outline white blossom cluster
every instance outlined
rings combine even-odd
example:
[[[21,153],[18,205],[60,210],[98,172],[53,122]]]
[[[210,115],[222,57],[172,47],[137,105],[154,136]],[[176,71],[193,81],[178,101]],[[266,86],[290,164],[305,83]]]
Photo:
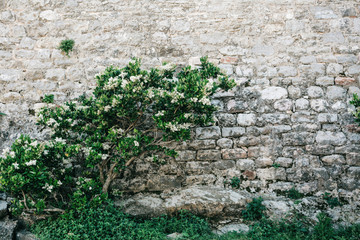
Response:
[[[47,183],[44,184],[46,185],[41,188],[44,189],[50,192],[51,193],[53,188],[55,187],[52,185],[50,185]]]
[[[112,90],[119,86],[119,79],[117,78],[110,77],[108,81],[106,85],[105,83],[104,90]]]
[[[175,64],[169,63],[165,63],[167,64],[158,67],[159,70],[162,71],[169,71],[175,68],[176,66]]]
[[[179,124],[169,122],[164,126],[169,129],[171,130],[169,131],[175,132],[179,131],[183,129],[187,129],[191,127],[192,126],[191,123],[187,123]]]
[[[209,98],[205,96],[200,99],[196,98],[197,97],[191,98],[190,97],[190,101],[194,103],[198,103],[197,102],[201,103],[205,105],[211,105],[211,102]]]
[[[55,119],[51,118],[46,122],[47,126],[51,127],[52,126],[56,128],[59,126],[59,125]]]
[[[26,166],[35,166],[37,162],[37,160],[30,160],[30,161],[25,163]]]

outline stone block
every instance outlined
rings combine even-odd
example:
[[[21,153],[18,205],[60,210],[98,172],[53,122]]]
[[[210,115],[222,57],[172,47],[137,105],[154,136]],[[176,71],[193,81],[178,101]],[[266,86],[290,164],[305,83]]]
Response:
[[[341,44],[345,42],[345,39],[342,33],[340,32],[329,32],[331,33],[327,33],[323,34],[323,41],[326,43],[337,43]]]
[[[216,126],[211,126],[213,127],[209,127],[197,128],[196,131],[196,135],[197,139],[217,139],[221,137],[221,134],[220,127]]]
[[[252,53],[256,55],[270,56],[274,54],[275,52],[274,48],[273,47],[268,45],[264,45],[258,44],[259,45],[255,45],[252,49]]]
[[[324,76],[325,77],[320,77],[316,79],[316,85],[322,86],[326,86],[333,85],[334,83],[334,77]]]
[[[317,112],[322,112],[326,110],[328,106],[328,104],[326,100],[322,99],[314,99],[310,101],[310,104],[311,108]]]
[[[256,174],[259,179],[264,180],[275,180],[276,178],[276,173],[275,168],[271,167],[273,168],[256,169]]]
[[[222,113],[221,114],[217,114],[216,116],[218,120],[220,126],[234,126],[236,123],[236,115],[232,114]]]
[[[255,160],[255,164],[257,168],[258,167],[260,168],[272,166],[273,162],[273,160],[269,158],[258,158]]]
[[[280,66],[278,72],[279,76],[282,77],[295,77],[298,73],[297,69],[295,67],[291,66]]]
[[[356,75],[360,74],[360,65],[353,65],[349,67],[347,72],[348,72],[349,75]]]
[[[279,114],[276,113],[272,114],[263,114],[262,116],[265,122],[273,124],[286,124],[290,122],[290,115],[284,114]]]
[[[353,153],[347,153],[346,156],[346,161],[348,165],[353,166],[360,166],[360,153],[355,153],[355,152]]]
[[[346,90],[344,88],[336,86],[329,86],[327,89],[326,95],[328,99],[334,100],[337,99],[343,99],[345,98]]]
[[[323,113],[319,113],[318,118],[318,122],[323,123],[336,123],[338,121],[338,117],[337,114]]]
[[[227,104],[227,111],[231,113],[241,113],[247,110],[248,108],[248,104],[246,102],[237,100],[229,100]]]
[[[212,163],[211,166],[213,169],[224,170],[230,169],[234,167],[235,167],[235,162],[231,160],[220,160],[222,161],[217,161]]]
[[[237,159],[242,159],[247,157],[247,153],[244,149],[238,148],[234,149],[223,149],[221,150],[222,156],[222,158],[227,160],[232,159],[236,160]]]
[[[322,157],[322,161],[325,165],[329,165],[331,166],[335,164],[344,164],[345,162],[345,158],[341,155],[333,154],[335,155],[330,155]]]
[[[265,100],[276,100],[284,98],[287,98],[288,94],[287,89],[280,87],[268,87],[266,88],[260,92],[261,94],[261,98]]]
[[[316,19],[333,19],[338,18],[338,17],[330,7],[314,6],[316,7],[311,7],[310,10],[315,18]]]
[[[197,159],[200,160],[208,160],[213,161],[222,159],[221,158],[221,153],[223,153],[219,150],[198,150],[197,155]]]
[[[233,147],[233,141],[231,139],[227,138],[223,138],[218,140],[217,141],[217,145],[222,148],[229,149]]]
[[[299,98],[301,99],[297,99],[295,102],[295,106],[296,110],[304,110],[308,109],[310,104],[308,100],[303,98]]]
[[[326,73],[327,75],[336,76],[343,72],[343,66],[339,64],[335,63],[329,63],[326,69]]]
[[[309,97],[312,98],[319,98],[323,96],[324,94],[324,93],[321,87],[313,86],[312,86],[308,88],[307,91]]]
[[[274,104],[274,108],[280,111],[288,111],[292,110],[293,105],[293,101],[289,99],[280,99],[282,100],[277,100]]]
[[[327,145],[341,145],[345,144],[347,140],[345,134],[341,132],[332,132],[328,131],[324,132],[325,131],[318,131],[316,137],[316,141],[318,144]]]
[[[210,164],[209,162],[187,162],[186,165],[185,172],[188,174],[194,174],[198,175],[203,174],[207,174],[211,173],[211,169]]]
[[[350,178],[358,179],[359,181],[360,177],[360,167],[350,167],[349,169],[348,167],[347,174]]]
[[[253,160],[249,159],[241,159],[237,161],[236,160],[236,165],[238,169],[243,171],[244,170],[253,170],[255,166],[255,162]]]
[[[223,128],[222,129],[222,136],[225,137],[237,137],[241,136],[245,134],[245,128],[241,127],[225,127]]]
[[[283,138],[283,142],[282,140],[283,145],[298,146],[303,146],[308,144],[312,144],[314,141],[314,137],[312,133],[304,132],[296,132],[294,133],[286,133],[282,134]]]
[[[255,124],[256,120],[256,115],[254,114],[238,114],[237,121],[237,123],[241,126],[251,126]]]
[[[196,151],[193,151],[187,150],[185,151],[177,151],[178,155],[176,158],[177,161],[194,161],[196,158]]]
[[[216,147],[216,141],[214,140],[195,140],[189,143],[189,147],[196,150],[201,149],[211,149]]]
[[[293,159],[291,158],[280,157],[275,160],[275,164],[277,164],[281,166],[282,167],[288,168],[292,166]]]
[[[348,77],[336,77],[335,80],[335,84],[344,86],[348,86],[352,85],[357,84],[357,82],[354,78]]]
[[[176,188],[180,188],[182,183],[183,179],[182,177],[170,175],[164,176],[159,176],[155,175],[155,176],[150,177],[146,185],[148,191],[157,191],[172,190]]]

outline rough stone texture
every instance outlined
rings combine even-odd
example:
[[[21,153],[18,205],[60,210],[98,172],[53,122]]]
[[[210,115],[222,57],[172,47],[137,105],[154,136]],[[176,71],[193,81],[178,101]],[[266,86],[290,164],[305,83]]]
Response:
[[[8,205],[6,201],[0,201],[0,219],[1,219],[7,215],[7,205]]]
[[[6,218],[0,221],[0,240],[12,240],[15,235],[15,230],[17,226],[17,221],[9,220],[7,216]]]
[[[312,0],[249,1],[215,0],[210,2],[205,0],[174,1],[120,0],[99,1],[95,0],[58,1],[0,1],[0,111],[8,115],[0,117],[0,152],[11,144],[20,134],[28,134],[41,140],[47,135],[35,125],[36,117],[32,114],[42,106],[41,97],[46,94],[54,94],[56,104],[73,99],[93,88],[95,75],[110,65],[123,66],[133,57],[141,57],[145,68],[159,66],[164,61],[196,66],[200,65],[200,56],[208,55],[211,61],[218,65],[238,83],[237,87],[228,92],[218,92],[211,101],[218,107],[216,126],[207,126],[194,129],[194,138],[178,146],[179,156],[166,166],[138,165],[139,173],[117,184],[124,190],[137,191],[162,192],[193,185],[223,186],[224,177],[234,176],[247,178],[239,184],[241,189],[251,188],[270,191],[284,187],[294,186],[308,194],[327,191],[336,192],[347,198],[358,201],[355,197],[360,188],[355,167],[360,167],[360,134],[347,128],[355,123],[348,111],[352,93],[360,93],[359,85],[360,77],[359,46],[360,38],[359,1],[353,0],[316,1]],[[67,38],[75,39],[75,47],[69,58],[57,49],[60,41]],[[280,165],[276,169],[269,162]]]

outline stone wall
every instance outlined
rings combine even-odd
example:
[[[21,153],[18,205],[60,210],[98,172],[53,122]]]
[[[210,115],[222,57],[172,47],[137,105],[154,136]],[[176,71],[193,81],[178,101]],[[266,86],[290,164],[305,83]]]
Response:
[[[45,134],[35,125],[36,119],[34,113],[40,105],[43,94],[54,94],[57,103],[75,98],[94,87],[94,75],[111,65],[124,66],[133,56],[141,57],[146,67],[159,66],[163,60],[180,64],[199,65],[199,57],[207,55],[237,81],[240,86],[229,92],[217,94],[213,101],[219,108],[217,125],[194,130],[194,141],[181,144],[178,148],[180,157],[166,165],[158,166],[140,161],[133,170],[139,173],[138,177],[118,182],[118,186],[128,190],[161,191],[198,184],[223,186],[225,181],[235,176],[241,179],[241,187],[255,192],[261,189],[284,191],[294,186],[300,191],[311,194],[327,190],[344,197],[356,196],[360,188],[360,137],[349,109],[349,101],[353,93],[360,93],[360,2],[355,0],[158,0],[0,0],[0,111],[8,115],[0,118],[0,149],[10,145],[20,133],[30,134],[34,137],[43,138]],[[69,59],[57,49],[60,41],[66,38],[75,39],[75,48]]]

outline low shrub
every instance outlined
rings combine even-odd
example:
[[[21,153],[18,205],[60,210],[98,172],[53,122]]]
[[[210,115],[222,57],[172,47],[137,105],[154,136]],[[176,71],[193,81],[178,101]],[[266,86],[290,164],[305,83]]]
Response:
[[[260,196],[259,198],[253,198],[252,202],[248,203],[246,207],[242,212],[242,215],[243,219],[252,221],[257,220],[259,220],[265,217],[266,217],[265,210],[266,212],[266,207],[262,204],[263,200]]]

